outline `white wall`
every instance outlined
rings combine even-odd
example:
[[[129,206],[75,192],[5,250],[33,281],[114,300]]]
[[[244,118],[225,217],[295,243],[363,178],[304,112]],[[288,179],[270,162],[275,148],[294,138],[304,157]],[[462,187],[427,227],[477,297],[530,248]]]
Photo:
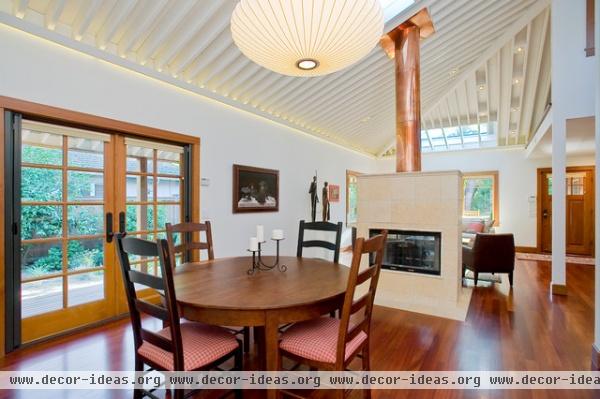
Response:
[[[535,247],[537,243],[535,201],[533,209],[530,209],[530,198],[537,196],[537,168],[551,167],[551,159],[525,159],[525,150],[519,148],[491,149],[454,152],[426,153],[422,155],[422,171],[460,170],[464,172],[499,171],[499,185],[500,225],[495,229],[499,232],[514,233],[517,246],[528,246]],[[394,158],[389,158],[378,161],[378,171],[384,173],[394,172]],[[569,166],[582,165],[594,165],[594,157],[573,158],[568,161]]]
[[[586,57],[584,50],[586,46],[586,0],[552,0],[552,53],[557,55],[552,58],[552,89],[553,115],[557,112],[559,117],[566,119],[594,116],[595,110],[595,82],[597,78],[596,70],[597,66],[596,61],[597,57]]]
[[[201,137],[201,175],[210,179],[210,186],[201,188],[202,219],[212,219],[214,226],[215,252],[217,256],[245,255],[249,237],[254,234],[256,224],[263,223],[268,232],[275,227],[284,229],[288,239],[283,242],[284,253],[295,254],[298,220],[309,217],[309,184],[316,168],[319,175],[319,197],[323,181],[340,185],[342,197],[340,202],[332,205],[332,221],[345,221],[345,169],[369,172],[375,167],[375,160],[228,106],[48,42],[0,24],[0,47],[3,51],[0,66],[0,95],[12,97]],[[276,169],[280,170],[280,211],[276,213],[232,214],[232,163]]]

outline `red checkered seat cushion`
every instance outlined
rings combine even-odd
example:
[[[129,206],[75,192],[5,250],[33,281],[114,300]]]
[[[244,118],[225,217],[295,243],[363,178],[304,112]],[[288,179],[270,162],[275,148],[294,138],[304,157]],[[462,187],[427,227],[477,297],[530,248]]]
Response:
[[[304,322],[296,323],[284,332],[280,344],[280,348],[288,352],[306,359],[329,363],[335,363],[340,321],[341,320],[329,317],[324,317]],[[362,331],[353,339],[347,343],[345,353],[345,360],[367,339],[367,335]]]
[[[181,329],[183,349],[184,367],[186,371],[198,369],[230,353],[238,347],[238,342],[233,335],[220,327],[190,322],[181,324]],[[173,370],[174,358],[173,353],[162,349],[148,342],[144,342],[138,350],[138,354],[152,361],[167,370]],[[156,333],[166,338],[170,339],[170,331],[168,327]]]

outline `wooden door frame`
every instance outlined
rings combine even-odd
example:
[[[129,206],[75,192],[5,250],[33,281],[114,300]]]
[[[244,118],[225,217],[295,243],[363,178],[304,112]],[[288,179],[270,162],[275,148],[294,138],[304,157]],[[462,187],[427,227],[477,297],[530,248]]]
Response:
[[[4,111],[11,111],[17,112],[30,119],[74,127],[84,128],[145,139],[155,140],[191,146],[192,153],[191,182],[191,220],[200,221],[200,155],[201,141],[199,137],[179,133],[121,121],[113,119],[28,101],[4,96],[0,96],[0,128],[2,132],[2,137],[0,141],[0,215],[4,215],[5,207],[5,176],[4,159],[5,147],[4,138],[6,134],[4,120]],[[0,218],[0,261],[0,297],[4,304],[5,293],[5,233],[4,218]],[[0,357],[4,355],[5,327],[5,307],[0,305]]]
[[[544,174],[553,172],[551,167],[537,168],[537,184],[536,207],[536,230],[536,245],[537,253],[542,253],[542,198],[543,188],[542,179]],[[591,171],[594,176],[594,180],[596,177],[594,164],[589,166],[572,166],[566,167],[566,173],[572,172]],[[594,213],[596,212],[594,199],[592,199],[592,204],[594,207]],[[594,247],[592,247],[592,254],[594,257]],[[597,233],[594,230],[594,237]]]

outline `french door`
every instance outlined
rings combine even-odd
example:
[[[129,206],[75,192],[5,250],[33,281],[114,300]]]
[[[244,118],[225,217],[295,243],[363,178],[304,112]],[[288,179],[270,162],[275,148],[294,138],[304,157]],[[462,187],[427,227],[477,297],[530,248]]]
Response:
[[[7,235],[7,247],[11,247],[7,254],[7,350],[12,349],[22,344],[113,317],[126,310],[120,274],[115,251],[114,234],[120,232],[153,240],[164,235],[165,224],[189,219],[186,201],[186,149],[181,146],[138,140],[127,137],[24,119],[17,114],[7,115],[13,129],[7,148],[7,159],[12,165],[10,180],[11,204],[6,204],[11,236]],[[134,266],[148,273],[158,274],[158,268],[155,259],[137,259]]]

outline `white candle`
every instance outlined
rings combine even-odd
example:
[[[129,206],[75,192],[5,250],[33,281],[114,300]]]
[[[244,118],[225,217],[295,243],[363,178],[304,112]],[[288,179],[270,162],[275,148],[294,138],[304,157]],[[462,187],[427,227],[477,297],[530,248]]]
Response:
[[[259,243],[260,241],[261,243],[265,241],[264,238],[264,226],[262,225],[257,225],[256,230],[256,237]]]
[[[249,241],[249,247],[250,251],[254,251],[254,252],[258,251],[258,241],[257,237],[251,237]]]
[[[279,240],[283,239],[284,238],[283,231],[284,230],[278,229],[274,229],[272,233],[272,239]]]

